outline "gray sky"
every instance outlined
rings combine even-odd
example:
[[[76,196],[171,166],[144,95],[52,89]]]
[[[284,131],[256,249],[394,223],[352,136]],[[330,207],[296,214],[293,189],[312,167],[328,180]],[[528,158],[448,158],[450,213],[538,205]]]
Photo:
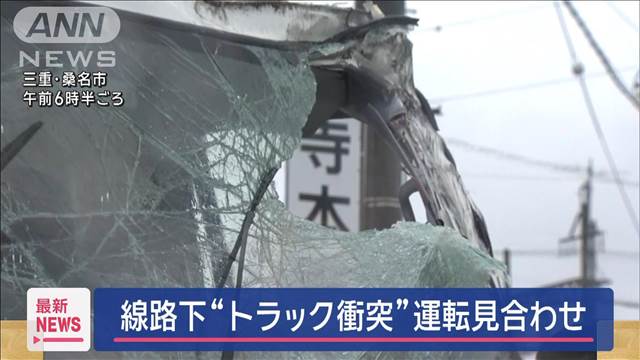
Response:
[[[420,25],[413,31],[415,84],[435,106],[442,105],[443,115],[438,120],[442,135],[533,158],[574,165],[586,165],[589,158],[593,159],[595,169],[609,170],[588,115],[577,80],[555,85],[485,96],[455,98],[460,95],[571,77],[571,63],[553,3],[519,2],[409,2],[408,6],[420,20]],[[557,238],[565,236],[578,209],[578,189],[582,181],[581,177],[508,161],[452,145],[451,149],[467,188],[485,216],[494,248],[557,250]],[[605,70],[563,6],[563,11],[578,55],[590,77],[587,82],[602,128],[623,177],[637,183],[640,172],[639,113],[618,91],[607,76],[596,76]],[[623,252],[623,256],[603,253],[598,258],[598,275],[611,279],[616,298],[638,302],[640,278],[639,240],[615,184],[598,181],[594,183],[593,216],[605,234],[605,249]],[[576,7],[611,61],[625,82],[630,85],[640,63],[638,26],[640,10],[637,2],[615,2],[613,7],[603,2],[578,2]],[[579,272],[577,256],[514,256],[513,285],[517,287],[536,286],[577,276]],[[638,185],[626,187],[637,218],[639,207]],[[616,307],[616,318],[639,318],[638,310]],[[623,13],[632,24],[627,24],[614,9]],[[433,31],[440,24],[441,31]]]

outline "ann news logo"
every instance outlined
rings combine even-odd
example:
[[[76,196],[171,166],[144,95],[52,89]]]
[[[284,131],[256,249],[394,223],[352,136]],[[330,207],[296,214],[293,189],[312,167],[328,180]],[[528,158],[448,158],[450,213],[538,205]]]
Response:
[[[13,26],[15,34],[23,41],[29,43],[106,43],[112,41],[118,35],[120,28],[120,20],[115,11],[106,7],[93,7],[89,6],[81,7],[52,7],[26,7],[20,10],[15,16]]]
[[[44,7],[26,7],[20,10],[14,18],[13,26],[14,32],[19,39],[27,43],[74,44],[96,44],[107,43],[115,39],[119,32],[121,26],[119,17],[115,11],[107,7],[89,6],[80,7],[76,6],[66,6],[59,7],[48,6]],[[49,49],[19,50],[19,64],[21,68],[27,66],[52,68],[69,66],[76,68],[80,66],[86,68],[93,63],[97,67],[116,67],[116,54],[114,50],[102,49],[87,49],[83,46],[74,50],[68,48],[62,49],[47,48]]]
[[[91,333],[90,314],[91,298],[90,291],[85,288],[30,288],[27,293],[27,346],[30,351],[89,351],[91,342],[90,337]]]

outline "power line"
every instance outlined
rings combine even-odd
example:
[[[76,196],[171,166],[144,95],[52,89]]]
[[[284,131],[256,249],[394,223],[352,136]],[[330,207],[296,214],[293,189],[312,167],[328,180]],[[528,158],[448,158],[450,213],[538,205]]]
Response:
[[[495,95],[513,92],[524,91],[532,89],[558,85],[574,81],[574,77],[565,77],[543,81],[523,84],[505,87],[484,90],[466,93],[455,94],[438,97],[430,97],[432,103],[442,103],[454,101],[465,100],[470,98],[474,98]],[[607,72],[599,72],[585,76],[588,78],[594,78],[608,76]],[[621,72],[624,72],[632,70],[636,70],[636,66],[630,66],[617,69]]]
[[[625,189],[613,156],[610,150],[590,96],[584,76],[582,67],[579,61],[560,8],[558,4],[554,3],[555,8],[558,16],[563,35],[573,63],[574,74],[576,75],[581,89],[587,110],[593,126],[595,130],[601,147],[609,166],[611,172],[616,182],[625,207],[636,232],[640,236],[640,226],[637,221],[637,217],[634,210],[630,199]],[[573,8],[569,3],[568,7],[571,9]]]
[[[637,252],[631,252],[624,250],[606,250],[601,253],[606,256],[606,255],[636,259],[640,259],[640,254]]]
[[[599,76],[608,75],[622,94],[640,111],[640,101],[631,92],[620,78],[602,49],[599,45],[573,5],[568,1],[564,1],[571,14],[605,68],[606,72],[592,75]],[[436,98],[432,97],[434,102],[443,102],[496,94],[515,91],[521,91],[539,87],[551,86],[571,81],[573,78],[560,78],[546,81],[503,88],[493,89],[470,93],[447,96]],[[471,24],[480,21],[488,20],[542,8],[542,6],[535,6],[533,7],[503,12],[488,16],[469,19],[436,26],[431,29],[439,31],[444,26],[455,26]],[[623,15],[613,4],[609,4],[616,12],[621,17],[627,22],[631,21]],[[620,71],[624,71],[629,70],[625,68]],[[574,54],[576,50],[571,49],[571,50]]]
[[[481,153],[505,160],[517,162],[522,164],[546,169],[558,172],[583,175],[588,169],[583,166],[565,164],[544,160],[534,158],[527,156],[485,146],[471,143],[457,138],[447,137],[445,139],[448,145],[456,146],[462,148],[473,151],[475,153]],[[600,170],[594,172],[594,179],[618,183],[613,176],[606,171]],[[630,181],[620,180],[624,184],[634,186],[638,185],[637,181]]]
[[[471,25],[482,22],[494,20],[500,18],[516,15],[524,14],[528,14],[532,11],[538,10],[546,8],[546,4],[544,5],[538,5],[498,12],[488,15],[465,19],[436,25],[425,28],[425,30],[438,32],[443,30],[443,28],[462,26]]]
[[[490,179],[505,180],[528,181],[538,181],[559,182],[574,181],[578,178],[564,177],[555,177],[537,176],[512,174],[490,173],[472,173],[462,172],[463,177],[489,178]],[[625,186],[636,187],[640,187],[640,182],[626,180],[623,182]],[[613,179],[601,177],[593,180],[611,183],[616,183]]]
[[[563,257],[572,256],[578,254],[564,254],[560,251],[556,249],[513,249],[509,248],[510,255],[526,256],[559,257]],[[620,258],[627,258],[636,260],[640,257],[640,253],[636,252],[620,251],[613,250],[611,251],[605,250],[600,253],[600,255],[608,256],[612,256]],[[495,254],[504,252],[504,249],[495,249]]]
[[[607,5],[611,8],[624,23],[637,32],[640,32],[640,28],[616,6],[613,2],[607,1]]]
[[[627,99],[640,111],[640,100],[635,97],[624,84],[618,76],[606,55],[595,39],[576,9],[570,1],[566,0],[563,2],[567,8],[586,38],[588,42],[602,63],[614,84]],[[563,25],[563,31],[566,32],[566,25]],[[575,52],[571,56],[575,58]]]
[[[640,303],[636,301],[618,300],[617,300],[614,302],[616,306],[617,305],[625,307],[638,308],[640,308]]]
[[[447,144],[462,147],[477,152],[483,153],[507,160],[515,161],[521,163],[533,166],[546,168],[551,170],[568,173],[584,173],[587,169],[582,166],[565,164],[532,158],[528,156],[512,153],[502,150],[480,145],[474,144],[458,138],[446,137]]]
[[[559,250],[539,249],[513,249],[509,248],[510,255],[533,256],[560,256]],[[495,253],[499,253],[504,252],[504,250],[495,250]]]

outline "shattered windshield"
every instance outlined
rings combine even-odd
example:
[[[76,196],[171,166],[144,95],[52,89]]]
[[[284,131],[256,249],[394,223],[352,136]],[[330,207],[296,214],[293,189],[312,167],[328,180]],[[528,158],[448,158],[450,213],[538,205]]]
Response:
[[[440,139],[419,109],[405,102],[411,113],[400,122],[415,130],[416,138],[403,140],[407,171],[430,189],[422,194],[442,202],[434,206],[442,221],[433,224],[401,223],[388,230],[348,234],[328,229],[291,215],[269,186],[276,171],[300,144],[303,129],[316,100],[316,81],[312,66],[357,66],[362,60],[352,54],[363,46],[374,50],[376,45],[408,45],[405,26],[382,26],[365,37],[288,49],[233,42],[187,26],[121,13],[122,27],[129,28],[110,44],[23,44],[14,35],[12,22],[19,5],[3,2],[2,7],[2,252],[2,319],[19,319],[25,312],[23,296],[30,287],[333,287],[484,287],[503,282],[506,276],[500,263],[492,258],[477,236],[470,204],[454,166],[448,163]],[[50,48],[61,49],[65,72],[101,71],[97,57],[107,51],[116,52],[118,65],[109,71],[106,89],[123,93],[123,106],[76,105],[28,108],[23,98],[25,72],[47,70],[58,75],[61,69],[46,62],[43,54]],[[382,84],[417,102],[410,78],[392,78]],[[85,63],[74,62],[78,49],[95,57]],[[53,95],[64,87],[57,82],[49,88]],[[396,127],[396,138],[403,139],[403,127]],[[376,53],[362,55],[370,61],[376,60]],[[410,60],[410,48],[405,48],[405,60]],[[338,53],[341,61],[328,63]],[[440,175],[438,167],[448,168]]]
[[[214,286],[220,262],[228,251],[227,244],[236,238],[262,177],[289,157],[300,141],[300,131],[314,101],[314,79],[302,53],[236,45],[198,34],[131,23],[137,29],[121,35],[113,50],[118,54],[117,72],[110,73],[109,86],[121,90],[125,98],[124,107],[34,108],[24,112],[20,89],[27,66],[19,67],[17,42],[2,52],[2,126],[2,143],[8,144],[38,120],[43,123],[41,127],[8,164],[3,164],[2,179],[2,299],[13,299],[32,286],[69,286],[85,284],[91,286]],[[24,313],[23,302],[2,301],[3,317]],[[3,10],[2,35],[10,39],[12,32],[11,15]],[[36,52],[47,48],[33,46]]]

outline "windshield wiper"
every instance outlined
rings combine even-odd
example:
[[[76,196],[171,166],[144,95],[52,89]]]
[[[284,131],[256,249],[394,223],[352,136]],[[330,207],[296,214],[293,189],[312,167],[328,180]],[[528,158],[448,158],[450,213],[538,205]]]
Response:
[[[3,148],[0,152],[0,171],[4,169],[12,160],[26,145],[40,128],[41,128],[43,124],[41,121],[37,121],[30,126],[25,130],[19,134],[16,138]]]

